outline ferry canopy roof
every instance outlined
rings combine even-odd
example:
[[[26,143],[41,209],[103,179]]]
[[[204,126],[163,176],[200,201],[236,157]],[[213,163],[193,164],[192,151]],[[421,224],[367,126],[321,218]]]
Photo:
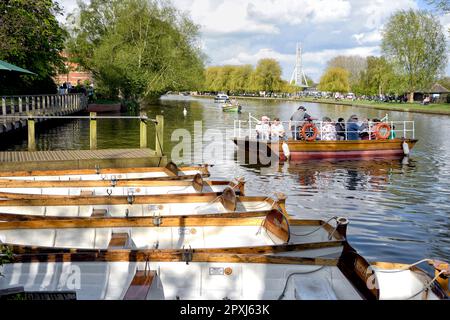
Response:
[[[19,67],[1,60],[0,61],[0,71],[6,71],[24,73],[29,74],[36,75],[36,74],[30,71]]]

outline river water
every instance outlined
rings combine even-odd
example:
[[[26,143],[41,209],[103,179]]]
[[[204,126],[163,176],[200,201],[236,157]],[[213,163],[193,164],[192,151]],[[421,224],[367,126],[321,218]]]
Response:
[[[416,136],[419,140],[406,163],[401,160],[371,161],[312,161],[300,163],[283,163],[273,169],[262,168],[256,165],[248,165],[238,160],[233,143],[225,137],[219,140],[217,135],[233,128],[235,120],[248,120],[248,112],[258,118],[263,115],[287,121],[298,106],[299,102],[251,100],[242,100],[243,114],[225,113],[210,99],[175,96],[164,97],[158,105],[149,106],[146,111],[151,118],[161,113],[165,118],[164,151],[170,155],[174,147],[179,145],[179,137],[171,142],[171,136],[175,129],[187,129],[179,134],[189,134],[196,138],[203,135],[209,138],[216,137],[215,144],[208,142],[192,144],[191,152],[184,150],[185,163],[205,163],[215,164],[211,169],[212,179],[229,179],[245,176],[247,195],[271,195],[275,192],[284,192],[287,196],[287,210],[296,217],[328,220],[335,215],[349,218],[348,238],[350,243],[364,256],[370,260],[410,263],[427,257],[450,261],[450,118],[445,116],[392,112],[345,106],[305,103],[309,114],[317,118],[327,115],[335,120],[340,117],[346,118],[355,113],[361,118],[381,118],[388,114],[390,120],[415,120]],[[89,123],[85,119],[41,125],[37,131],[37,150],[89,149]],[[133,148],[139,146],[139,125],[137,120],[98,120],[98,148]],[[0,141],[2,150],[26,150],[26,132]],[[154,141],[154,130],[150,125],[149,138],[151,148]],[[207,150],[214,146],[215,153],[202,155],[201,150]],[[202,121],[201,126],[195,129],[196,121]],[[188,115],[182,114],[185,107]]]

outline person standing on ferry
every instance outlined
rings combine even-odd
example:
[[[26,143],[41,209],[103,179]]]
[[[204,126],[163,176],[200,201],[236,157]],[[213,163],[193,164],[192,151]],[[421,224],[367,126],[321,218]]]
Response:
[[[294,140],[299,140],[301,139],[301,135],[300,133],[305,121],[313,120],[312,119],[310,115],[306,113],[306,109],[304,106],[300,106],[293,114],[290,119],[290,121],[289,125],[291,129],[292,135]]]
[[[360,127],[358,124],[358,118],[356,115],[352,115],[348,120],[347,123],[346,128],[347,126],[347,140],[359,140],[359,133]]]

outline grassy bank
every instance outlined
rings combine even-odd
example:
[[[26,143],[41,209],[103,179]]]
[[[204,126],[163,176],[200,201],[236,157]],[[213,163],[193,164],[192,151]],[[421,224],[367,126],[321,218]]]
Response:
[[[396,111],[405,112],[411,112],[446,115],[450,115],[450,104],[432,104],[424,106],[418,103],[387,103],[362,100],[355,101],[347,100],[336,101],[332,99],[298,98],[275,98],[253,97],[238,96],[234,98],[241,99],[266,100],[291,101],[301,102],[320,103],[338,105],[344,105],[356,107],[371,108],[375,109]],[[214,98],[211,96],[197,96],[195,97]]]

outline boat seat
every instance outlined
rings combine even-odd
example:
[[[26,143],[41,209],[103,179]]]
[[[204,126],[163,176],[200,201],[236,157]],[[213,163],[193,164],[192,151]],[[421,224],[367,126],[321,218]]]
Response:
[[[83,197],[90,197],[94,195],[94,191],[90,190],[81,190],[80,192],[80,196]]]
[[[115,233],[113,232],[111,236],[111,239],[108,245],[108,249],[117,248],[126,248],[128,245],[130,239],[128,233]]]
[[[95,218],[99,218],[106,217],[108,212],[108,210],[106,209],[94,209],[93,208],[91,217]]]
[[[313,275],[298,276],[294,276],[294,294],[296,299],[301,300],[338,300],[329,280],[323,277],[323,273],[319,275],[321,276],[317,277]]]
[[[123,300],[146,300],[148,294],[152,285],[154,279],[156,275],[155,271],[142,271],[137,270],[123,298]]]

